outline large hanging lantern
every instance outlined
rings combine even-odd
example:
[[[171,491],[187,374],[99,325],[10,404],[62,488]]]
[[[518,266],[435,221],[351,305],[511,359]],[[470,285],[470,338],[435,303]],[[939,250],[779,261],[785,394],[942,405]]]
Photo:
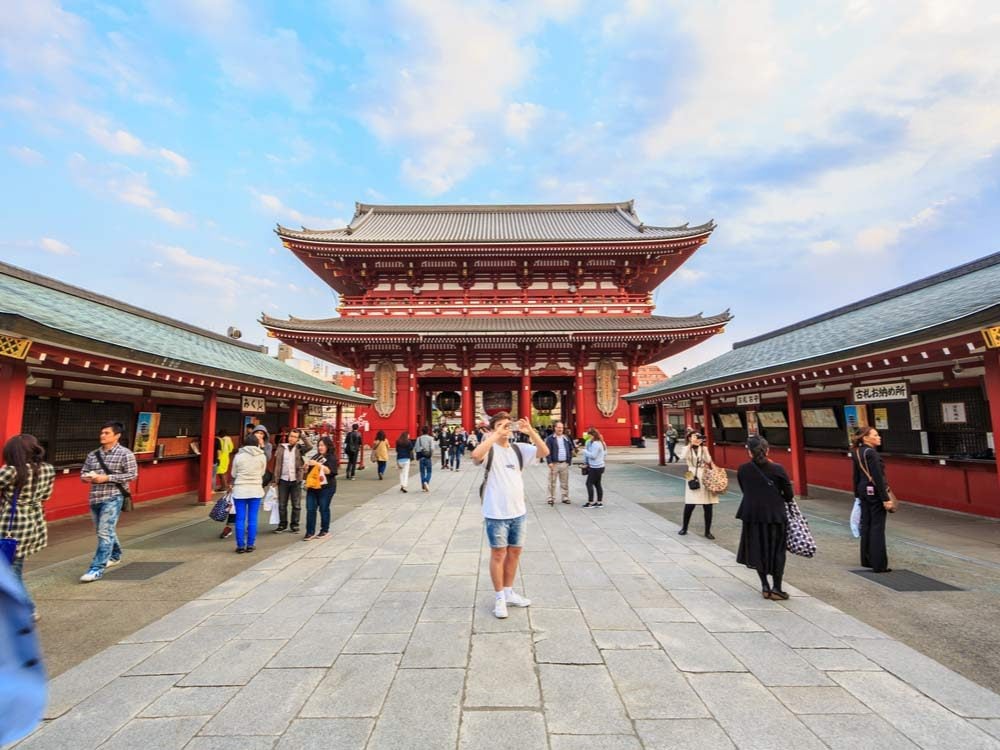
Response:
[[[550,414],[555,409],[557,402],[557,396],[553,391],[547,390],[542,390],[534,393],[531,400],[535,409],[539,414],[546,415]]]
[[[483,394],[483,408],[487,415],[492,416],[501,412],[511,412],[513,405],[512,393],[509,391],[485,391]]]
[[[452,391],[445,391],[438,394],[436,398],[436,405],[439,411],[449,417],[453,417],[457,411],[461,409],[461,397],[459,393]]]

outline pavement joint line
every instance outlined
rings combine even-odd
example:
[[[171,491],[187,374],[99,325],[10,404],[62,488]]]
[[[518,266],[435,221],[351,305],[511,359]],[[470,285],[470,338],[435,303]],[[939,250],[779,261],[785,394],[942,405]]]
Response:
[[[128,545],[134,545],[199,524],[212,519],[204,518],[199,519],[194,519],[181,524],[156,531],[137,537],[129,539],[122,537],[120,540],[123,546]],[[93,553],[85,553],[75,557],[51,563],[42,567],[32,568],[25,575],[33,575],[61,566],[81,562],[93,557]]]

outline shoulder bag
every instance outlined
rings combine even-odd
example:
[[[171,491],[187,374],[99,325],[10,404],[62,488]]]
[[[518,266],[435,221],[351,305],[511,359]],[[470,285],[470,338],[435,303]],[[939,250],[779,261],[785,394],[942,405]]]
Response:
[[[725,468],[716,466],[712,462],[703,474],[705,489],[714,494],[722,494],[727,490],[729,481],[728,474]]]
[[[859,466],[865,475],[872,490],[870,494],[874,494],[874,490],[876,486],[872,475],[867,465],[867,459],[862,457],[862,452],[859,448],[855,453]],[[883,507],[889,513],[895,513],[898,509],[898,500],[890,488],[886,485],[887,500],[883,501]]]
[[[123,497],[122,512],[128,512],[133,510],[133,502],[130,490],[123,483],[113,482],[119,489]],[[99,449],[93,454],[105,473],[110,476],[112,472],[109,469],[100,453]]]
[[[16,508],[17,500],[20,490],[15,490],[11,498],[11,508],[10,519],[7,527],[6,534],[0,541],[0,552],[10,565],[14,563],[19,542],[16,538],[9,536],[12,532],[16,516]]]
[[[785,503],[787,523],[786,544],[787,551],[799,556],[810,558],[816,554],[817,546],[807,521],[795,501]]]
[[[219,522],[225,522],[229,514],[229,506],[232,501],[232,495],[231,491],[225,494],[217,500],[210,511],[209,516],[212,520]]]

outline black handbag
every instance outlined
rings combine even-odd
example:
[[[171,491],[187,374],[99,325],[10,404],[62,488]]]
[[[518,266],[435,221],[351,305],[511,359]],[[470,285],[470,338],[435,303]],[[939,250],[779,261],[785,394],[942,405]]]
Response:
[[[119,489],[123,497],[122,512],[128,512],[133,510],[133,502],[131,492],[123,483],[113,482]],[[94,455],[105,473],[110,476],[111,472],[104,461],[99,451],[94,451]]]
[[[700,481],[696,476],[687,482],[689,489],[694,490],[698,490],[702,487]]]
[[[582,475],[586,475],[585,476],[589,474],[589,465],[585,464],[581,466],[581,471]]]

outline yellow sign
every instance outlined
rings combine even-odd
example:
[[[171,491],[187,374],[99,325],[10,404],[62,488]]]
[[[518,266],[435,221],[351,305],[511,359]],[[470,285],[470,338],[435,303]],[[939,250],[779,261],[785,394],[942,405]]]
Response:
[[[0,356],[21,360],[25,360],[32,343],[31,339],[25,339],[4,335],[0,335]]]
[[[988,349],[1000,349],[1000,325],[982,329],[981,331],[985,344]]]

